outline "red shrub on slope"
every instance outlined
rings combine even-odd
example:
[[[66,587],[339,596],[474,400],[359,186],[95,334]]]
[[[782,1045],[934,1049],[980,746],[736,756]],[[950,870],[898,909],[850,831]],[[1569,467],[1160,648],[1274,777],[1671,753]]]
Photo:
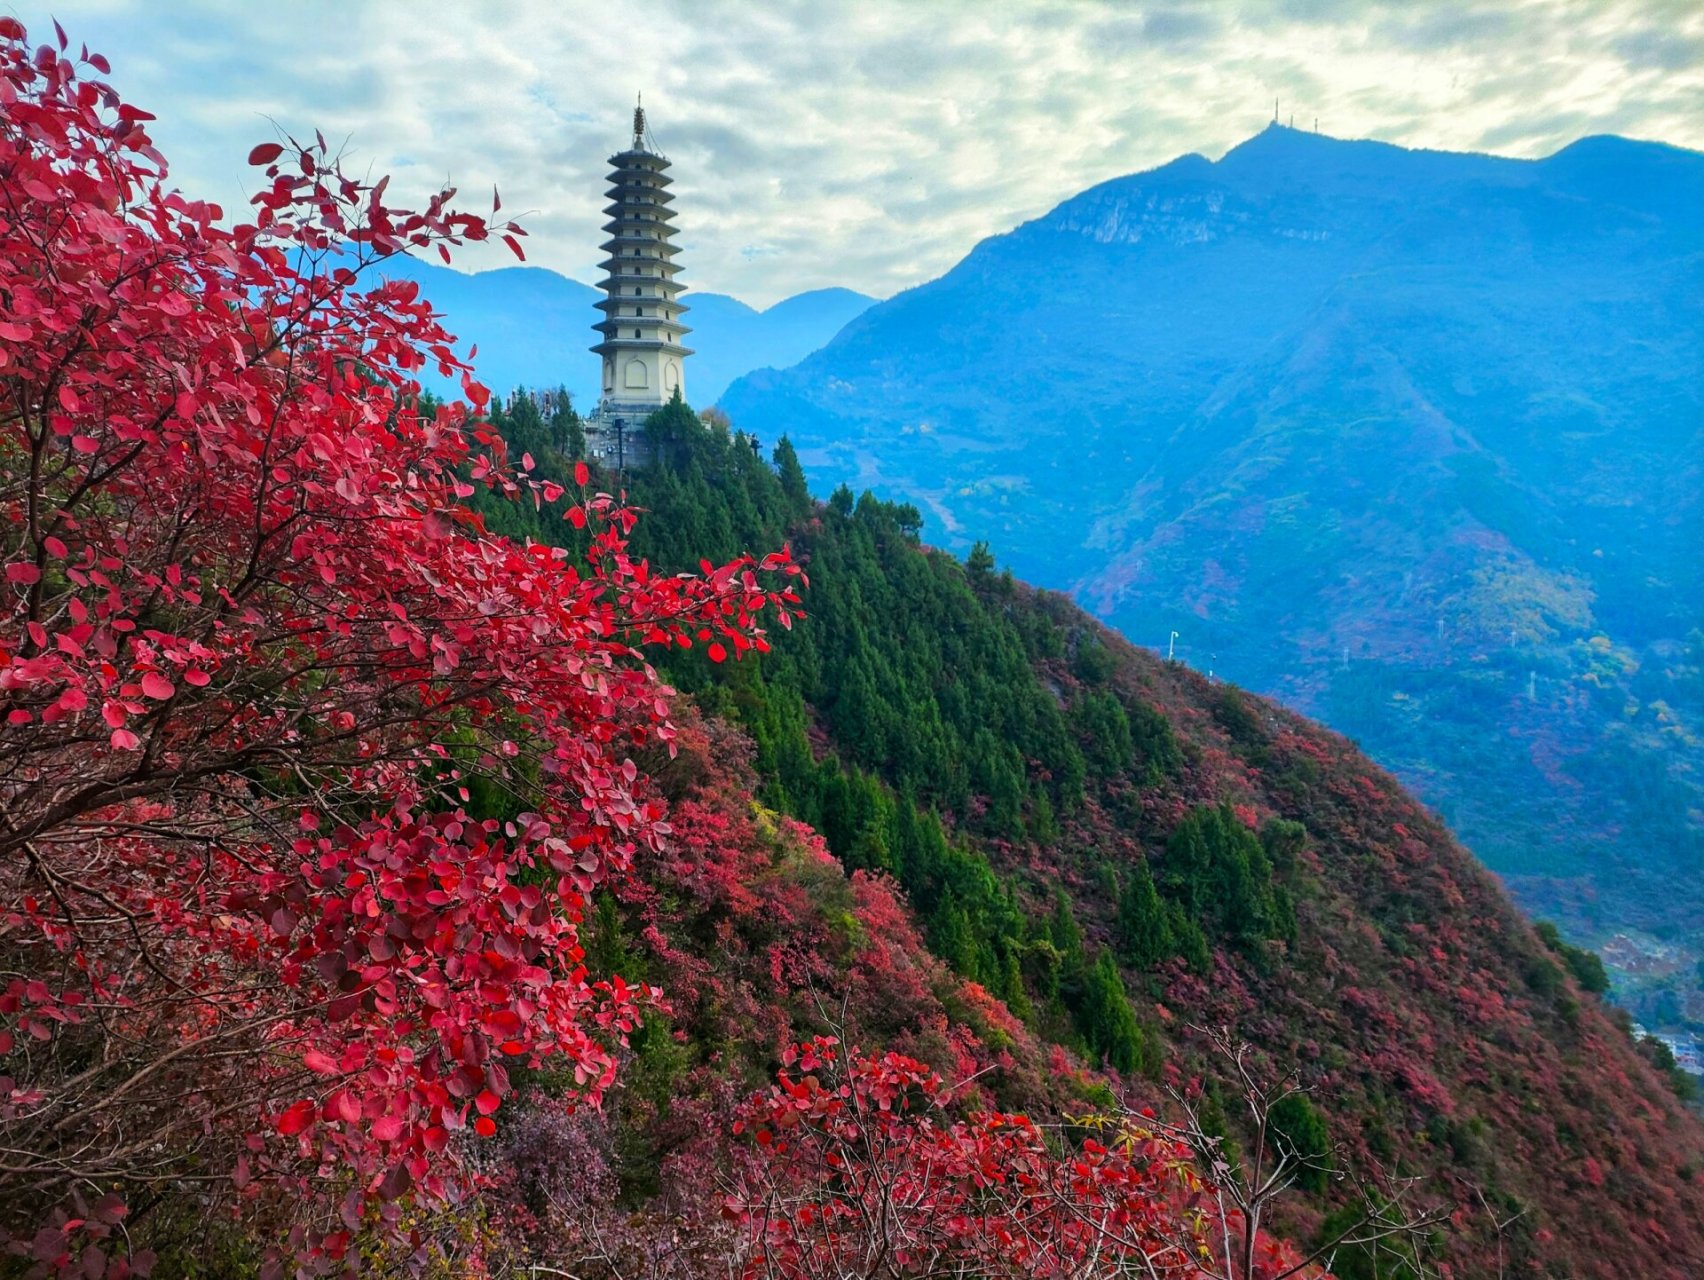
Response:
[[[458,1183],[462,1130],[492,1134],[516,1064],[565,1063],[577,1091],[594,1098],[607,1087],[642,991],[586,973],[576,923],[589,889],[659,847],[661,807],[641,797],[632,749],[669,740],[668,698],[639,649],[713,632],[738,649],[760,644],[758,614],[785,601],[743,560],[689,579],[656,577],[625,553],[632,516],[607,497],[579,494],[563,514],[593,532],[588,560],[488,535],[463,502],[480,486],[556,506],[563,493],[510,476],[499,442],[451,411],[419,413],[410,376],[428,360],[454,367],[447,337],[411,284],[357,290],[357,268],[396,252],[519,232],[435,200],[418,215],[386,206],[383,188],[345,177],[323,143],[255,148],[266,175],[254,224],[223,230],[217,209],[170,191],[140,113],[85,73],[105,62],[27,43],[17,22],[0,19],[0,475],[0,1125],[0,1231],[40,1265],[116,1275],[148,1258],[107,1260],[126,1200],[191,1185],[203,1210],[241,1196],[259,1237],[285,1241],[303,1258],[339,1259],[363,1219],[394,1220],[399,1197],[449,1198]],[[501,817],[467,802],[475,778],[509,797]]]

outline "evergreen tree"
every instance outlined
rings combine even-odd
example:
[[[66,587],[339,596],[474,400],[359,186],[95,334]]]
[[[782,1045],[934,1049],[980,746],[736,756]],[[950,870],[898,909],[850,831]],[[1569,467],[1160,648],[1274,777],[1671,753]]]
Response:
[[[1331,1143],[1325,1120],[1306,1095],[1290,1092],[1273,1105],[1268,1117],[1272,1140],[1278,1153],[1298,1164],[1297,1185],[1317,1193],[1325,1191],[1329,1180]]]
[[[1060,888],[1056,886],[1054,892],[1053,909],[1048,928],[1048,937],[1059,955],[1065,968],[1081,968],[1083,964],[1083,935],[1080,927],[1075,920],[1069,896]]]
[[[986,541],[976,541],[966,559],[966,569],[971,582],[978,587],[986,586],[995,568],[995,559]]]
[[[708,435],[700,418],[684,401],[678,387],[669,402],[652,412],[644,421],[643,428],[658,463],[678,462],[699,452],[698,446]]]
[[[1091,768],[1101,777],[1110,777],[1127,772],[1135,759],[1129,720],[1117,697],[1109,691],[1090,691],[1079,698],[1073,708],[1073,718],[1084,745],[1084,755]]]
[[[582,421],[572,402],[572,397],[565,387],[559,386],[551,396],[552,411],[549,426],[550,436],[554,447],[569,461],[581,460],[585,457],[586,447]]]
[[[1121,977],[1110,952],[1102,951],[1086,973],[1077,1010],[1078,1025],[1090,1047],[1119,1071],[1127,1074],[1147,1067],[1149,1054],[1146,1039],[1132,1009]]]
[[[965,976],[976,977],[977,946],[967,914],[954,902],[942,900],[929,922],[929,935],[930,949],[956,971]]]
[[[808,515],[814,506],[804,473],[790,439],[785,434],[780,437],[772,455],[789,516],[795,519]]]
[[[1161,887],[1191,920],[1199,921],[1208,936],[1233,946],[1262,964],[1267,954],[1261,944],[1267,939],[1294,937],[1294,911],[1288,894],[1272,884],[1272,866],[1261,843],[1228,806],[1200,807],[1191,811],[1173,832],[1167,843]]]
[[[1133,863],[1120,895],[1115,927],[1120,955],[1129,964],[1139,969],[1150,969],[1174,952],[1166,907],[1158,893],[1145,857],[1139,855]]]
[[[1166,927],[1174,952],[1185,960],[1191,969],[1203,974],[1211,967],[1212,953],[1204,931],[1194,916],[1179,904],[1174,902],[1167,904]]]

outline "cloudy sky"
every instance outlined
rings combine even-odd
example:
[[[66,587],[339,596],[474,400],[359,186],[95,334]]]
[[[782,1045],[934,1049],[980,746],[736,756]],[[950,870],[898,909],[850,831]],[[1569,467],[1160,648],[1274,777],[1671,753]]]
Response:
[[[187,0],[0,0],[40,38],[57,15],[73,40],[109,55],[120,92],[161,117],[154,133],[184,190],[235,207],[244,201],[248,147],[286,131],[344,139],[359,168],[395,174],[391,191],[421,197],[447,177],[469,193],[500,185],[506,208],[526,213],[531,261],[593,280],[605,157],[624,143],[635,92],[643,91],[657,141],[675,163],[687,283],[764,305],[803,289],[839,284],[883,296],[943,272],[979,240],[1041,213],[1085,186],[1193,151],[1216,157],[1269,121],[1275,96],[1298,127],[1419,146],[1541,157],[1582,135],[1609,131],[1704,149],[1704,6],[1692,0],[1248,0],[1157,4],[1078,0],[646,0],[455,0],[285,0],[268,4]],[[494,254],[457,265],[503,265]]]

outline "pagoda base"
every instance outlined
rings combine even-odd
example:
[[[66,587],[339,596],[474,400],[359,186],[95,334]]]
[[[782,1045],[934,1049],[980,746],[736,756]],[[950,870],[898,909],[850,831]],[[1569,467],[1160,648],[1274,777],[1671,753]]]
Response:
[[[664,405],[653,402],[606,399],[582,423],[588,459],[607,469],[624,470],[647,466],[654,460],[649,437],[642,427],[646,419]]]

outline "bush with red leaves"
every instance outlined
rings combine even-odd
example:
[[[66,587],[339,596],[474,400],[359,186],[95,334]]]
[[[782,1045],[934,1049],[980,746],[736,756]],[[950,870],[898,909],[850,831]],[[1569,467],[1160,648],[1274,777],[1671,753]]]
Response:
[[[346,177],[322,139],[254,148],[264,178],[252,223],[225,229],[218,209],[169,190],[142,113],[97,79],[105,61],[59,41],[32,51],[17,21],[0,20],[0,573],[0,1231],[43,1270],[119,1276],[148,1267],[146,1216],[168,1188],[206,1209],[235,1207],[301,1266],[340,1267],[359,1228],[399,1223],[404,1200],[458,1195],[464,1143],[495,1131],[514,1063],[564,1066],[587,1098],[604,1089],[644,991],[585,972],[576,927],[587,891],[657,845],[668,829],[629,752],[668,739],[669,693],[643,658],[643,646],[718,641],[736,653],[764,645],[758,616],[792,605],[785,554],[665,578],[626,552],[634,515],[611,497],[531,481],[462,407],[422,413],[413,376],[428,362],[461,375],[475,409],[487,399],[412,283],[361,288],[361,268],[392,255],[521,233],[509,223],[455,210],[446,191],[415,214],[385,204],[385,185]],[[465,503],[480,487],[555,508],[591,537],[587,557],[491,536]]]

